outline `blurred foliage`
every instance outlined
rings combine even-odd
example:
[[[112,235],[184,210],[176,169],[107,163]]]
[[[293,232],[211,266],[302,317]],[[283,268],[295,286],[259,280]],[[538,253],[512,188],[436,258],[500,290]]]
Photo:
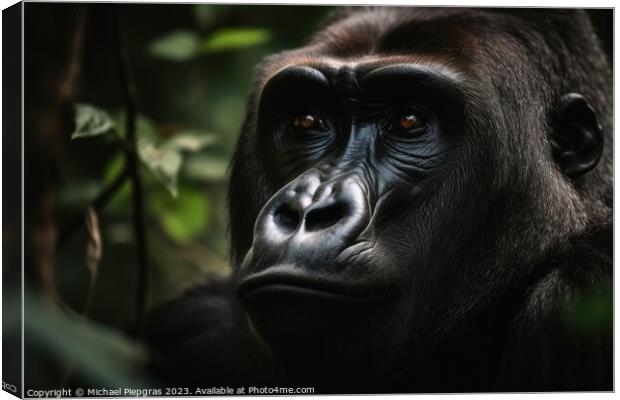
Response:
[[[191,132],[192,131],[184,131],[167,140],[162,141],[158,144],[151,140],[140,138],[138,142],[138,153],[141,160],[159,181],[163,184],[173,197],[177,197],[177,178],[182,162],[182,152],[196,152],[214,142],[214,136]]]
[[[136,121],[137,149],[140,160],[155,177],[160,181],[173,197],[177,197],[177,178],[183,160],[182,153],[199,151],[205,147],[214,143],[216,139],[214,135],[194,130],[184,130],[176,133],[171,138],[164,140],[158,139],[153,122],[140,114]],[[75,108],[75,115],[76,130],[72,135],[72,139],[96,137],[112,131],[116,132],[122,143],[125,137],[125,131],[123,127],[125,116],[122,112],[117,113],[116,124],[107,112],[90,105],[77,104]],[[117,159],[113,159],[114,165],[118,164]],[[109,177],[114,180],[114,175]]]
[[[179,31],[168,34],[165,36],[154,41],[149,48],[150,54],[154,56],[175,61],[186,61],[196,56],[198,52],[198,37],[194,32],[186,31]]]
[[[200,46],[200,50],[208,54],[220,51],[224,51],[238,49],[245,47],[261,44],[269,40],[272,34],[269,30],[263,29],[256,29],[247,28],[243,29],[225,29],[214,33],[207,39],[202,42]]]
[[[153,384],[145,375],[145,364],[148,358],[146,349],[138,343],[131,340],[117,331],[102,325],[93,323],[80,316],[63,312],[55,306],[33,295],[26,295],[24,299],[24,328],[27,345],[25,351],[27,356],[25,360],[26,382],[31,377],[43,376],[50,377],[45,371],[39,369],[46,366],[33,361],[41,357],[55,360],[65,369],[58,371],[67,376],[73,376],[96,387],[147,387]],[[18,330],[19,318],[8,323],[8,331]],[[16,297],[8,301],[20,301]]]
[[[209,205],[208,200],[200,190],[186,188],[177,199],[171,199],[170,196],[162,196],[157,193],[148,199],[148,209],[155,214],[160,216],[160,222],[162,227],[169,237],[180,244],[187,244],[198,237],[208,223],[208,217]]]
[[[252,28],[240,28],[232,29],[228,28],[213,33],[206,38],[201,39],[196,32],[186,31],[181,31],[173,32],[155,40],[149,47],[149,53],[158,58],[181,62],[190,60],[199,56],[222,51],[229,51],[236,50],[265,43],[271,38],[271,33],[268,29]]]
[[[266,55],[301,45],[331,8],[325,7],[209,5],[164,5],[126,4],[119,6],[131,71],[136,85],[138,115],[136,129],[146,215],[149,258],[149,308],[176,295],[213,274],[229,273],[226,200],[228,185],[228,166],[245,112],[245,103],[257,65]],[[26,369],[29,388],[56,388],[66,384],[69,371],[72,383],[96,386],[150,386],[140,372],[146,356],[144,349],[124,335],[135,320],[137,276],[130,185],[126,181],[100,212],[87,214],[97,229],[79,228],[57,252],[57,289],[67,309],[57,308],[35,296],[26,300]],[[125,171],[126,127],[123,90],[118,71],[112,4],[63,4],[29,3],[25,8],[26,25],[26,112],[30,120],[43,119],[48,103],[39,95],[56,80],[54,71],[65,69],[80,7],[89,9],[79,72],[79,92],[71,115],[75,127],[64,134],[62,159],[58,160],[60,179],[54,189],[54,218],[59,231],[83,215],[88,206]],[[96,276],[92,271],[93,238],[98,238]],[[89,320],[68,310],[83,310],[89,304]],[[33,129],[25,137],[34,137],[40,133]],[[29,177],[35,187],[38,176]]]

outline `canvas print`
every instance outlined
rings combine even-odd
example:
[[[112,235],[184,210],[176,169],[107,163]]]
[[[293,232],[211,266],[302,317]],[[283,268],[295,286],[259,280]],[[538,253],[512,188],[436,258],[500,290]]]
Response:
[[[613,9],[420,7],[203,4],[46,3],[24,2],[4,11],[3,128],[3,390],[19,397],[91,397],[613,391],[613,192],[612,51]]]

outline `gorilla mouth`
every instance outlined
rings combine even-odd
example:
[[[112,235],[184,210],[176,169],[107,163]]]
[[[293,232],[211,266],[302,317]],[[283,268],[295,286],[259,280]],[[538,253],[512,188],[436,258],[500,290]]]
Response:
[[[351,304],[360,303],[366,303],[371,298],[352,295],[337,293],[322,289],[318,289],[288,284],[273,284],[260,286],[239,294],[243,300],[250,302],[257,299],[274,298],[305,298],[321,300],[332,302],[347,303]]]
[[[371,290],[348,283],[325,279],[319,280],[302,272],[294,272],[290,266],[277,266],[251,275],[241,280],[237,287],[237,293],[240,299],[250,302],[258,298],[309,298],[320,299],[332,302],[359,303],[371,301],[378,296]]]

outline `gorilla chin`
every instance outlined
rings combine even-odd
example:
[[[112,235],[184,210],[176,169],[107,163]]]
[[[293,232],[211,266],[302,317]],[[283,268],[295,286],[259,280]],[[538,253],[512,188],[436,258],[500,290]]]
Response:
[[[287,365],[287,370],[294,381],[301,379],[298,383],[312,384],[320,378],[327,387],[337,387],[348,381],[357,383],[362,376],[370,376],[366,367],[369,363],[378,367],[373,374],[385,363],[387,333],[380,329],[369,329],[368,321],[383,321],[391,307],[386,304],[387,298],[378,296],[369,291],[352,291],[339,284],[327,285],[323,282],[314,282],[303,274],[278,272],[272,270],[292,270],[292,266],[277,266],[243,280],[238,287],[238,292],[252,328],[270,347],[272,353]],[[332,382],[324,376],[332,374],[339,380]]]
[[[378,294],[378,290],[358,285],[354,286],[341,280],[325,278],[317,279],[316,274],[312,274],[303,267],[292,264],[279,264],[248,275],[238,277],[236,291],[258,332],[267,338],[269,342],[281,343],[287,337],[295,337],[299,342],[301,333],[307,333],[309,342],[313,340],[313,336],[321,332],[333,336],[335,331],[349,331],[356,320],[362,321],[371,315],[385,309],[389,297]]]
[[[285,262],[263,268],[252,268],[251,260],[247,258],[236,277],[236,292],[254,330],[264,341],[271,344],[271,350],[278,359],[284,360],[293,375],[310,381],[320,375],[324,376],[327,370],[338,371],[340,383],[347,379],[340,371],[345,370],[352,381],[368,373],[359,370],[360,366],[370,363],[378,368],[384,361],[388,349],[384,347],[387,331],[383,329],[369,329],[369,321],[375,321],[378,327],[387,327],[390,310],[394,309],[395,291],[381,290],[366,284],[351,284],[335,274],[317,274],[317,269],[324,271],[344,271],[346,267],[330,265],[311,266]],[[247,274],[247,269],[260,271]],[[362,267],[349,264],[349,268]]]

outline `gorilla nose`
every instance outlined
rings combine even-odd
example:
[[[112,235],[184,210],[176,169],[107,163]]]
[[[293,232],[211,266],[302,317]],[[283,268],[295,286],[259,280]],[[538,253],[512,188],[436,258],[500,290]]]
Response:
[[[326,204],[319,204],[306,210],[297,211],[289,204],[283,204],[275,210],[274,217],[274,223],[276,228],[288,233],[293,233],[299,229],[303,229],[307,232],[316,232],[327,229],[337,224],[346,217],[347,205],[345,202],[337,201]]]
[[[268,247],[275,251],[291,251],[296,257],[303,253],[311,254],[320,248],[322,255],[326,249],[336,251],[349,245],[366,226],[370,219],[368,200],[361,186],[355,177],[346,177],[322,182],[316,174],[300,177],[283,188],[272,197],[260,213],[255,226],[254,245],[260,247]]]
[[[319,205],[306,213],[305,222],[305,229],[310,232],[315,231],[319,231],[322,229],[326,229],[336,224],[345,217],[346,205],[344,202],[338,202],[334,204]]]

